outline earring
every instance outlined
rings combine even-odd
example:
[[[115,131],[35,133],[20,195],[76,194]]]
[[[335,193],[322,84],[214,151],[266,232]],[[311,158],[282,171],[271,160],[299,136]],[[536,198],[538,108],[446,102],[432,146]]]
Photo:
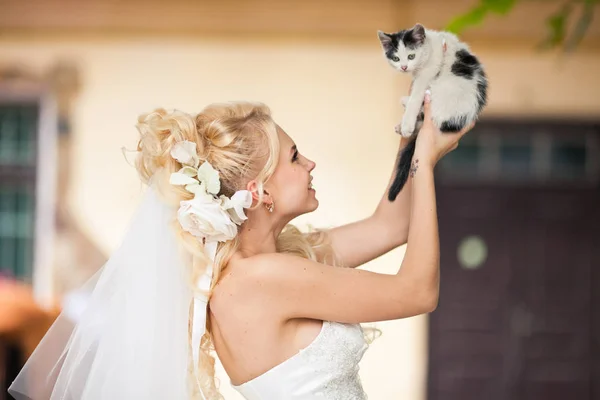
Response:
[[[274,209],[274,200],[272,203],[268,204],[265,203],[265,206],[267,210],[271,213],[273,213]]]

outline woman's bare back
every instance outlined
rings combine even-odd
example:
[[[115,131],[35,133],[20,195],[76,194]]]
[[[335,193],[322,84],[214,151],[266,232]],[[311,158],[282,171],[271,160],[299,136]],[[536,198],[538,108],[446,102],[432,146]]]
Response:
[[[322,321],[313,319],[293,319],[285,321],[275,316],[274,308],[264,301],[264,296],[255,296],[244,288],[245,281],[243,272],[237,262],[230,262],[225,274],[215,288],[210,301],[210,319],[213,343],[218,356],[233,385],[241,385],[261,375],[290,358],[315,340],[322,328]]]

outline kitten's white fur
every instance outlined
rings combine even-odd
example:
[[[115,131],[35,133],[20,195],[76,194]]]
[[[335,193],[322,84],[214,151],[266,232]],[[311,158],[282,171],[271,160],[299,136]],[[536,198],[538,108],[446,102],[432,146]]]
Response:
[[[387,60],[393,67],[401,72],[410,72],[413,76],[412,89],[405,106],[405,112],[401,122],[395,129],[405,137],[410,137],[414,133],[417,120],[427,89],[431,90],[431,114],[434,122],[439,128],[445,122],[460,115],[465,115],[468,125],[477,119],[479,108],[478,98],[479,94],[477,85],[482,78],[478,75],[472,79],[468,79],[455,75],[451,70],[452,65],[456,60],[456,52],[463,49],[470,52],[469,47],[458,39],[453,33],[425,29],[425,42],[416,49],[408,49],[400,40],[396,54],[400,61]],[[414,60],[408,60],[408,54],[415,54]],[[402,71],[401,65],[407,66],[406,71]]]

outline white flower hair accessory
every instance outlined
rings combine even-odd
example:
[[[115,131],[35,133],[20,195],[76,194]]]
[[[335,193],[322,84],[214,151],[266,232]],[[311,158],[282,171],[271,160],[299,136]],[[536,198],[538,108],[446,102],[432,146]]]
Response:
[[[184,186],[186,190],[194,195],[193,199],[180,202],[180,207],[178,211],[178,220],[184,230],[203,241],[205,245],[210,242],[221,242],[232,240],[237,233],[237,225],[241,225],[247,218],[243,209],[250,207],[252,202],[251,192],[244,190],[237,191],[231,198],[222,195],[217,197],[220,190],[220,183],[219,174],[208,161],[203,162],[198,168],[199,158],[196,153],[196,144],[189,141],[184,141],[176,144],[171,151],[171,155],[184,166],[179,171],[171,174],[170,183],[174,185]]]
[[[219,174],[208,161],[201,163],[196,150],[196,143],[189,141],[183,141],[174,145],[170,153],[172,157],[182,164],[182,168],[178,172],[170,174],[170,184],[181,186],[194,195],[193,199],[180,202],[180,206],[177,213],[177,218],[183,230],[191,234],[203,242],[205,253],[210,260],[214,262],[218,243],[232,240],[237,234],[237,226],[242,224],[247,218],[243,209],[251,207],[252,197],[250,192],[246,190],[237,191],[229,198],[223,195],[217,197],[220,190],[220,183]],[[200,340],[205,331],[206,325],[206,315],[208,299],[203,293],[208,293],[212,282],[212,265],[208,265],[207,269],[196,283],[196,287],[202,291],[194,296],[194,312],[192,332],[192,344],[194,367],[198,367]]]

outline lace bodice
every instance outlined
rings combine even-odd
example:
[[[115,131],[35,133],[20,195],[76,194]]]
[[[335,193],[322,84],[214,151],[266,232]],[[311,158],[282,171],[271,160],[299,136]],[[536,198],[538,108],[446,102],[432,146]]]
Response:
[[[360,325],[343,324],[339,323],[324,321],[321,331],[312,343],[287,360],[271,369],[265,373],[239,386],[232,386],[248,400],[366,400],[367,396],[363,390],[358,373],[359,369],[359,362],[368,346],[365,340]]]

